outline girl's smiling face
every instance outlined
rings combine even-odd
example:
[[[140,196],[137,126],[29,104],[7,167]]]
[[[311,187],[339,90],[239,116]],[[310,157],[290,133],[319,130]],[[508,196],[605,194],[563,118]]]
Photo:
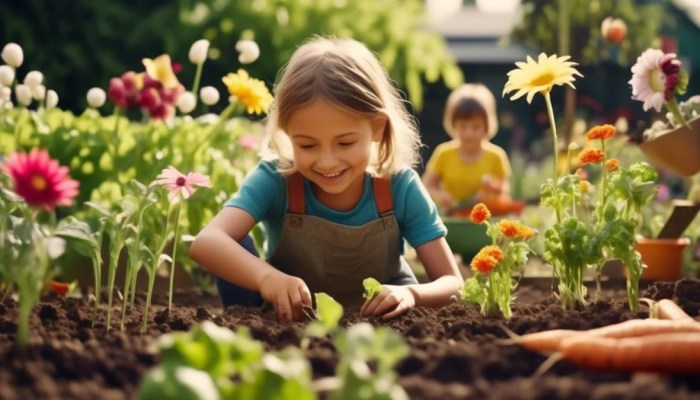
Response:
[[[380,117],[373,119],[337,107],[323,99],[318,99],[294,111],[290,116],[286,129],[293,146],[294,161],[299,172],[313,183],[314,193],[320,202],[330,208],[343,211],[352,209],[362,196],[364,177],[371,159],[372,143],[380,141],[386,124],[386,117]]]

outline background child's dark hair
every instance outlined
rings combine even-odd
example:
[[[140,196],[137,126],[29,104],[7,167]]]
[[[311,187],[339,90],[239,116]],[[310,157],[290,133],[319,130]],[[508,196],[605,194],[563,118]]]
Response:
[[[498,125],[496,111],[496,103],[495,98],[490,90],[484,85],[480,83],[474,84],[465,84],[452,91],[446,102],[443,120],[443,125],[445,130],[452,138],[456,137],[454,129],[455,121],[459,119],[478,117],[484,118],[489,139],[494,137],[498,130]]]

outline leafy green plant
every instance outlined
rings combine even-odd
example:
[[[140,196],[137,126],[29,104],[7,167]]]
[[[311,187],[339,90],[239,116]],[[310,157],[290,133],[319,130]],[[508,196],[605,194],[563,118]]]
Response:
[[[383,291],[383,287],[381,283],[374,278],[369,277],[363,280],[363,287],[364,289],[363,298],[370,299],[377,295]]]
[[[513,279],[514,273],[525,268],[528,258],[528,254],[532,251],[526,242],[536,234],[532,229],[514,220],[502,219],[497,224],[488,221],[491,215],[490,211],[483,203],[479,203],[472,210],[471,217],[474,222],[480,224],[487,224],[487,235],[492,239],[492,244],[481,249],[473,259],[470,265],[475,274],[466,280],[461,291],[462,300],[480,305],[482,314],[488,316],[496,316],[500,314],[506,318],[510,318],[512,314],[510,306],[512,299],[511,292],[517,288],[517,281]]]

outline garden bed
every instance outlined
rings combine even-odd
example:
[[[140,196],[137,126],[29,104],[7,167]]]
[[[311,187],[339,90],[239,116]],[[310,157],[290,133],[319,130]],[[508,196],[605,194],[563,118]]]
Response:
[[[146,334],[139,334],[140,315],[131,314],[125,332],[114,329],[106,334],[101,318],[96,328],[90,329],[91,308],[81,299],[69,299],[47,296],[32,314],[30,346],[21,354],[13,343],[16,324],[16,302],[7,299],[0,308],[0,399],[117,399],[134,398],[141,376],[158,361],[158,355],[152,344],[158,335],[175,330],[187,330],[201,320],[208,319],[232,329],[240,325],[248,326],[255,338],[264,342],[271,351],[290,345],[299,345],[304,323],[277,323],[269,310],[232,307],[223,312],[215,296],[180,293],[175,296],[176,307],[170,319],[159,313],[167,302],[167,296],[156,296],[155,317]],[[515,346],[496,343],[495,338],[505,338],[501,320],[481,317],[476,306],[456,303],[441,309],[415,309],[387,324],[370,318],[372,324],[389,326],[403,335],[411,348],[411,354],[398,364],[399,382],[411,399],[615,399],[632,398],[681,400],[700,397],[700,382],[696,376],[612,373],[583,370],[561,360],[541,377],[532,376],[546,357]],[[609,285],[600,300],[593,300],[587,310],[564,312],[551,293],[551,280],[522,281],[513,309],[514,317],[505,324],[517,334],[555,328],[587,329],[646,315],[643,308],[637,315],[628,311],[623,286]],[[652,299],[673,298],[691,315],[697,318],[700,307],[700,280],[682,280],[674,283],[642,284],[641,294]],[[333,375],[337,360],[331,341],[317,340],[306,350],[315,378]],[[344,325],[367,320],[353,312],[347,312],[343,320]]]

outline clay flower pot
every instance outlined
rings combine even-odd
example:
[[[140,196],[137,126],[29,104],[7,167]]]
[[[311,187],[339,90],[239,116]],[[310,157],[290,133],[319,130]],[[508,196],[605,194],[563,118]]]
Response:
[[[700,151],[700,116],[688,122],[690,128],[683,126],[668,131],[650,140],[645,141],[639,144],[639,147],[649,160],[655,164],[671,171],[681,176],[692,176],[700,171],[700,156],[697,155]]]
[[[637,237],[636,250],[641,254],[642,262],[648,266],[642,270],[641,279],[646,280],[675,281],[681,278],[683,263],[683,251],[690,243],[689,238],[659,239],[652,239],[641,237]]]

